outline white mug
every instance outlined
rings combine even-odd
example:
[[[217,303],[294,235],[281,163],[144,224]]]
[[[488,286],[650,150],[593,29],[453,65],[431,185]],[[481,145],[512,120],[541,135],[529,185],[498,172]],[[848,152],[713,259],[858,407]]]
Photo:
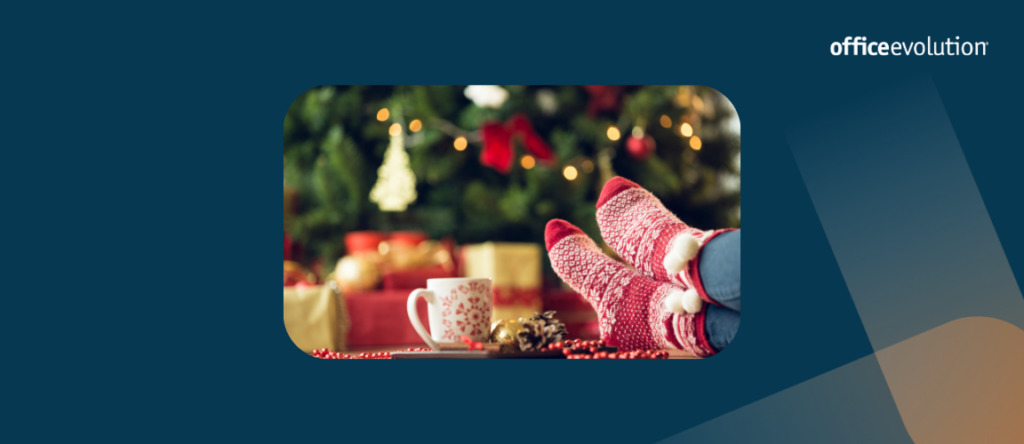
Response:
[[[492,313],[492,284],[490,278],[442,278],[427,280],[427,289],[415,289],[408,298],[407,309],[410,321],[423,340],[434,350],[438,350],[438,342],[457,342],[461,336],[468,336],[475,342],[486,342],[489,336],[489,329]],[[422,296],[428,303],[430,335],[420,321],[416,307],[417,298]]]

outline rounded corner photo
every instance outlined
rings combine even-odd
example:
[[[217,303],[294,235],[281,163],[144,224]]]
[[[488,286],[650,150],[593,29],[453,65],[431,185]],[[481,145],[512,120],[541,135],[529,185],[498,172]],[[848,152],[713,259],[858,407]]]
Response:
[[[700,359],[714,356],[730,345],[740,325],[740,121],[733,103],[715,88],[696,85],[454,85],[340,86],[324,85],[302,92],[289,107],[283,123],[284,265],[284,323],[287,334],[302,352],[319,359]]]

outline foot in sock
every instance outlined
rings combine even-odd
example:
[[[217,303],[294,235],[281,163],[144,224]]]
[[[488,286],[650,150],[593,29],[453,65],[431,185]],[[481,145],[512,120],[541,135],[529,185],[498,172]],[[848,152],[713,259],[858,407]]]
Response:
[[[563,220],[555,219],[547,224],[545,236],[546,246],[554,269],[559,276],[592,304],[599,316],[601,336],[609,344],[626,350],[645,349],[683,349],[700,357],[716,354],[706,337],[704,325],[706,310],[688,313],[683,310],[682,301],[685,289],[669,283],[653,281],[603,254],[594,242],[578,228]]]
[[[597,219],[603,239],[627,262],[645,276],[659,282],[670,282],[688,288],[682,303],[688,312],[699,310],[703,300],[718,304],[703,291],[698,269],[700,251],[707,242],[720,233],[728,230],[715,230],[705,231],[689,227],[664,207],[658,198],[635,183],[621,177],[615,177],[605,184],[597,204]]]

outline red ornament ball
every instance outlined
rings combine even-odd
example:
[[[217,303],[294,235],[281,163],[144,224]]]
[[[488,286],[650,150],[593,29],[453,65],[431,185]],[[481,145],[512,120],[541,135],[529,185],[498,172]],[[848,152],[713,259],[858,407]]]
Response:
[[[639,160],[643,160],[652,154],[656,148],[656,141],[649,135],[645,135],[642,137],[638,137],[631,135],[626,142],[626,148],[631,156]]]

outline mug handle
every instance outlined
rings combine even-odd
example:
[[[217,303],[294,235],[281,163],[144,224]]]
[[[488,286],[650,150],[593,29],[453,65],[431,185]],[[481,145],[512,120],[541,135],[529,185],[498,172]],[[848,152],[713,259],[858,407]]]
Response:
[[[416,289],[409,296],[407,304],[407,310],[410,321],[417,332],[426,343],[434,350],[438,350],[438,346],[425,329],[420,320],[416,306],[417,298],[421,296],[430,304],[434,304],[435,298],[434,293],[427,289]]]

